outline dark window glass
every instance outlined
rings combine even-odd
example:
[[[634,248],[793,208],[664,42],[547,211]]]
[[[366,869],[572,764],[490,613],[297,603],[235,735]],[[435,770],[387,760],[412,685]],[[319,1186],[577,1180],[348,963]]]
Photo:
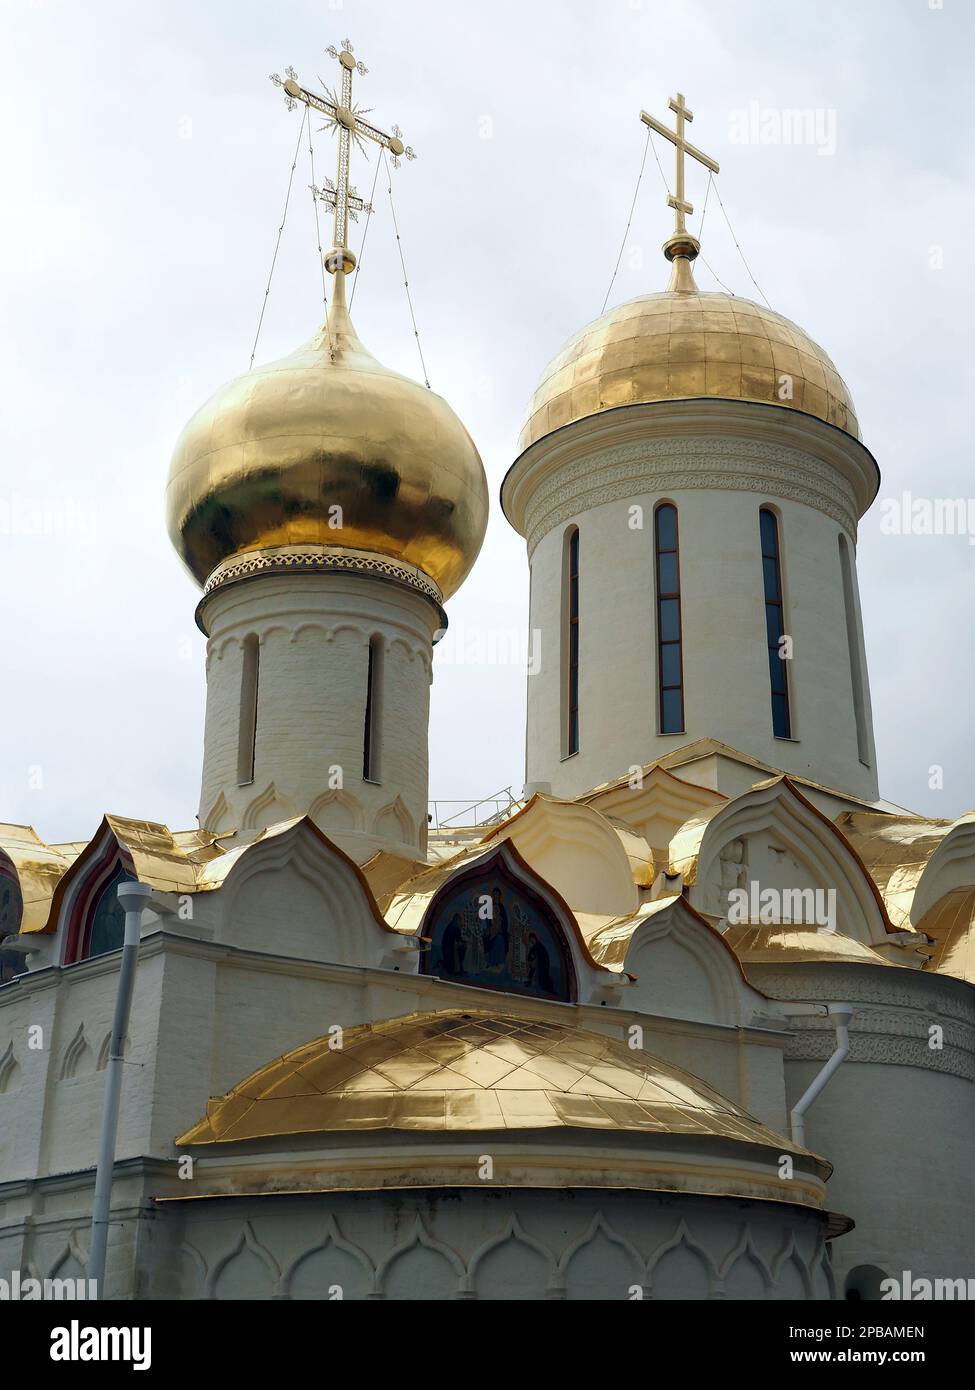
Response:
[[[780,589],[778,560],[774,557],[763,557],[763,574],[766,600],[780,600],[781,596]]]
[[[378,783],[380,778],[382,677],[383,651],[380,638],[374,636],[369,642],[363,746],[363,780]]]
[[[93,958],[122,948],[124,940],[125,911],[118,899],[117,890],[120,884],[131,880],[131,876],[120,863],[108,884],[103,887],[95,904],[90,923],[87,948],[83,958]]]
[[[777,737],[790,738],[790,718],[788,698],[786,694],[773,693],[772,698],[773,726],[774,732]]]
[[[684,730],[682,654],[682,616],[681,612],[678,519],[676,508],[670,504],[662,504],[655,511],[655,552],[658,654],[659,719],[661,733],[678,733]]]
[[[683,724],[681,690],[664,690],[661,696],[662,732],[681,732]]]
[[[681,683],[681,655],[679,643],[662,643],[660,655],[660,669],[661,681],[663,688],[679,688]]]
[[[658,590],[661,595],[675,595],[678,591],[678,566],[676,553],[666,553],[660,555],[658,559]]]
[[[657,528],[657,541],[658,553],[677,550],[677,513],[676,508],[668,504],[659,507],[656,512]]]
[[[680,642],[680,604],[678,599],[666,599],[661,601],[659,605],[660,621],[660,637],[661,643]]]
[[[786,683],[785,663],[778,654],[778,650],[770,647],[769,654],[770,682],[772,693],[785,696],[787,692]]]
[[[766,604],[766,620],[768,645],[777,649],[782,635],[782,613],[781,606]]]
[[[580,654],[579,615],[580,542],[578,529],[571,533],[568,543],[568,609],[567,618],[568,636],[565,687],[567,701],[566,722],[566,756],[577,753],[579,749],[579,658]]]
[[[772,511],[763,508],[760,512],[760,526],[771,703],[773,730],[776,737],[791,738],[791,718],[789,702],[787,662],[780,656],[780,642],[785,632],[777,517]]]

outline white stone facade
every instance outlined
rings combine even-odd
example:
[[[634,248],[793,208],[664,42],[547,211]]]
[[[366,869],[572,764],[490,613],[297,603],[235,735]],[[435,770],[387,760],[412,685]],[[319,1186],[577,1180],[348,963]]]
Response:
[[[637,407],[582,421],[535,444],[511,470],[503,494],[509,519],[527,536],[531,569],[531,616],[538,670],[529,677],[526,783],[571,798],[700,737],[716,738],[773,766],[874,801],[879,792],[855,569],[856,522],[869,500],[874,466],[865,449],[840,431],[804,416],[740,403],[711,401]],[[682,733],[659,733],[653,511],[664,501],[677,506],[679,526],[685,725]],[[772,725],[759,519],[763,505],[778,515],[786,631],[794,643],[789,669],[792,738],[775,738]],[[579,530],[579,751],[569,756],[565,736],[565,536]],[[840,551],[841,536],[851,555],[852,593],[847,604]],[[857,715],[850,650],[851,641],[862,694]]]
[[[208,631],[206,724],[200,815],[201,826],[215,832],[235,831],[245,838],[283,820],[307,814],[361,861],[382,849],[422,858],[426,843],[428,787],[428,724],[433,640],[442,622],[436,603],[398,583],[361,574],[260,574],[216,592],[206,600],[205,619]],[[243,657],[248,640],[256,640],[258,652],[256,728],[252,775],[242,783],[240,764]],[[369,781],[364,778],[364,726],[371,640],[382,644],[382,669],[376,709],[378,762]]]

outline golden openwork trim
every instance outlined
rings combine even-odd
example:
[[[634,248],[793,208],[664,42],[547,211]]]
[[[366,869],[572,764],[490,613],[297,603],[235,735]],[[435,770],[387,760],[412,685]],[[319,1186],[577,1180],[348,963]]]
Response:
[[[275,548],[251,553],[225,561],[212,573],[206,584],[203,596],[197,610],[197,623],[202,626],[202,616],[209,599],[218,591],[236,583],[264,574],[315,573],[363,574],[375,578],[400,584],[426,598],[437,608],[443,630],[447,628],[447,618],[442,607],[442,594],[438,586],[426,575],[416,568],[376,554],[338,548],[331,549],[296,547]]]

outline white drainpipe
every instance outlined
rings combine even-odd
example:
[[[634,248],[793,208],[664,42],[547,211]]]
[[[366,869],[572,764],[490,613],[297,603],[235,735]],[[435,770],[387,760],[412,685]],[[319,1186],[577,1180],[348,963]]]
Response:
[[[105,1099],[97,1165],[88,1268],[88,1277],[95,1282],[96,1297],[102,1299],[103,1293],[120,1100],[124,1060],[124,1047],[134,987],[143,914],[153,888],[140,882],[124,882],[117,889],[118,898],[125,911],[125,930],[115,1009],[108,1056]]]
[[[834,1020],[836,1035],[836,1048],[828,1060],[791,1111],[791,1136],[794,1144],[805,1147],[805,1118],[806,1114],[849,1053],[849,1026],[855,1010],[850,1004],[834,1003],[826,1006],[826,1014]],[[785,1012],[806,1013],[805,1009],[790,1007],[787,1003]]]

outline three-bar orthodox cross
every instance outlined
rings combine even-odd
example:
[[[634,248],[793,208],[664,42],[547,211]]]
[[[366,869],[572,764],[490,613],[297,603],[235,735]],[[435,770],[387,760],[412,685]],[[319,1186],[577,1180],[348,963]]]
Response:
[[[685,123],[693,121],[693,113],[687,108],[683,94],[679,93],[675,99],[670,99],[668,105],[676,115],[676,131],[672,131],[645,111],[641,112],[641,121],[675,145],[676,155],[675,194],[668,196],[668,205],[675,210],[675,228],[673,236],[665,243],[664,251],[670,261],[679,255],[692,259],[698,254],[700,247],[696,239],[687,232],[685,217],[694,213],[693,205],[685,199],[685,155],[689,155],[714,174],[719,173],[719,164],[685,140]]]
[[[338,91],[323,86],[323,94],[312,92],[300,85],[295,69],[288,66],[284,80],[277,74],[272,74],[271,81],[283,89],[288,109],[293,110],[299,102],[325,115],[327,123],[320,129],[339,130],[337,176],[334,184],[328,179],[323,189],[314,189],[315,194],[334,210],[334,246],[325,258],[326,268],[333,274],[338,272],[349,273],[355,268],[356,259],[348,244],[348,226],[350,217],[355,221],[360,211],[372,212],[371,205],[363,201],[350,183],[351,146],[353,141],[364,154],[367,139],[390,152],[394,167],[398,167],[402,156],[412,161],[416,156],[413,149],[404,144],[401,130],[395,125],[389,135],[366,120],[368,112],[353,105],[353,72],[363,77],[368,71],[362,62],[356,60],[351,43],[346,38],[340,51],[331,45],[326,51],[341,66],[341,85]]]

